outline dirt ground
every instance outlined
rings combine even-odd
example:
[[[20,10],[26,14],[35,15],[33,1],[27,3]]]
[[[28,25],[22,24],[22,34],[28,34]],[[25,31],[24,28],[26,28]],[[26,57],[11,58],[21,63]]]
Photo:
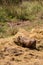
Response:
[[[39,46],[41,44],[42,46],[43,42],[43,36],[42,32],[43,34],[43,29],[39,29],[35,30],[37,29],[32,29],[31,32],[28,32],[23,29],[20,29],[18,33],[14,36],[13,36],[6,38],[1,38],[0,41],[0,65],[43,65],[43,45],[41,50],[37,50],[35,49],[33,50],[28,48],[24,48],[15,44],[14,42],[14,38],[18,36],[19,35],[23,35],[28,36],[29,33],[29,37],[32,37],[30,38],[35,37],[38,41]],[[41,40],[41,41],[40,42],[40,40]]]

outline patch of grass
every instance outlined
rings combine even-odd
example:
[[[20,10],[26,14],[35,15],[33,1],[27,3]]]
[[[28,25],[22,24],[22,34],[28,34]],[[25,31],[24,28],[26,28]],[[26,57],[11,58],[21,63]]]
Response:
[[[12,36],[16,34],[18,30],[17,28],[11,25],[10,27],[10,24],[6,23],[7,22],[2,22],[0,25],[0,38],[5,37]]]
[[[21,6],[21,14],[18,18],[25,20],[31,20],[31,21],[35,19],[37,14],[43,9],[43,8],[39,2],[23,2]]]
[[[16,6],[13,5],[9,6],[4,7],[6,6],[2,7],[0,7],[0,21],[11,21],[16,18],[16,19],[23,20],[31,20],[31,21],[35,19],[37,16],[39,12],[43,11],[43,6],[40,2],[36,1],[32,2],[26,2],[28,1],[24,2],[20,5]]]
[[[42,13],[43,13],[43,4],[42,3],[43,1],[41,3],[37,1],[31,1],[31,2],[28,2],[28,1],[22,2],[22,4],[19,5],[16,5],[14,6],[14,4],[12,4],[9,6],[9,5],[6,6],[5,5],[4,6],[2,5],[2,6],[0,6],[0,22],[1,24],[0,24],[1,26],[0,26],[0,37],[6,37],[6,36],[14,35],[18,30],[15,27],[11,25],[10,27],[7,23],[11,22],[12,21],[12,22],[15,22],[19,20],[30,20],[31,21],[35,20],[36,18],[41,18],[43,20],[43,16]],[[26,29],[30,29],[30,27],[28,28],[28,26],[27,27],[25,27]],[[39,21],[38,24],[39,24]],[[41,13],[39,14],[39,13]],[[40,14],[41,14],[41,15]]]

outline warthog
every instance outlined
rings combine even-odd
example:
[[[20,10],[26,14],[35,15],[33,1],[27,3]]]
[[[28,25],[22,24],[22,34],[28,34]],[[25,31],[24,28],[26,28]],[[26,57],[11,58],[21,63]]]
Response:
[[[24,47],[35,49],[36,47],[36,40],[34,39],[29,39],[21,36],[17,36],[19,37],[14,41],[16,44],[21,46]]]

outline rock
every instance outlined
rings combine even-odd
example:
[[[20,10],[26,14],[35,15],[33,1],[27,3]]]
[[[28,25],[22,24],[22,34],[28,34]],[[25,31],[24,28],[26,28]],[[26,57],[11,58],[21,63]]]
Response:
[[[25,37],[19,36],[13,41],[16,43],[16,44],[21,46],[24,47],[35,49],[36,47],[36,39],[29,39]]]

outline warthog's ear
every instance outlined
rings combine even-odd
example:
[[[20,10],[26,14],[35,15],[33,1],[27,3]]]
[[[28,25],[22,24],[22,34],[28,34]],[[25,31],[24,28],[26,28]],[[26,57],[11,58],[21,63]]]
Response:
[[[18,36],[18,40],[20,40],[22,36]]]

